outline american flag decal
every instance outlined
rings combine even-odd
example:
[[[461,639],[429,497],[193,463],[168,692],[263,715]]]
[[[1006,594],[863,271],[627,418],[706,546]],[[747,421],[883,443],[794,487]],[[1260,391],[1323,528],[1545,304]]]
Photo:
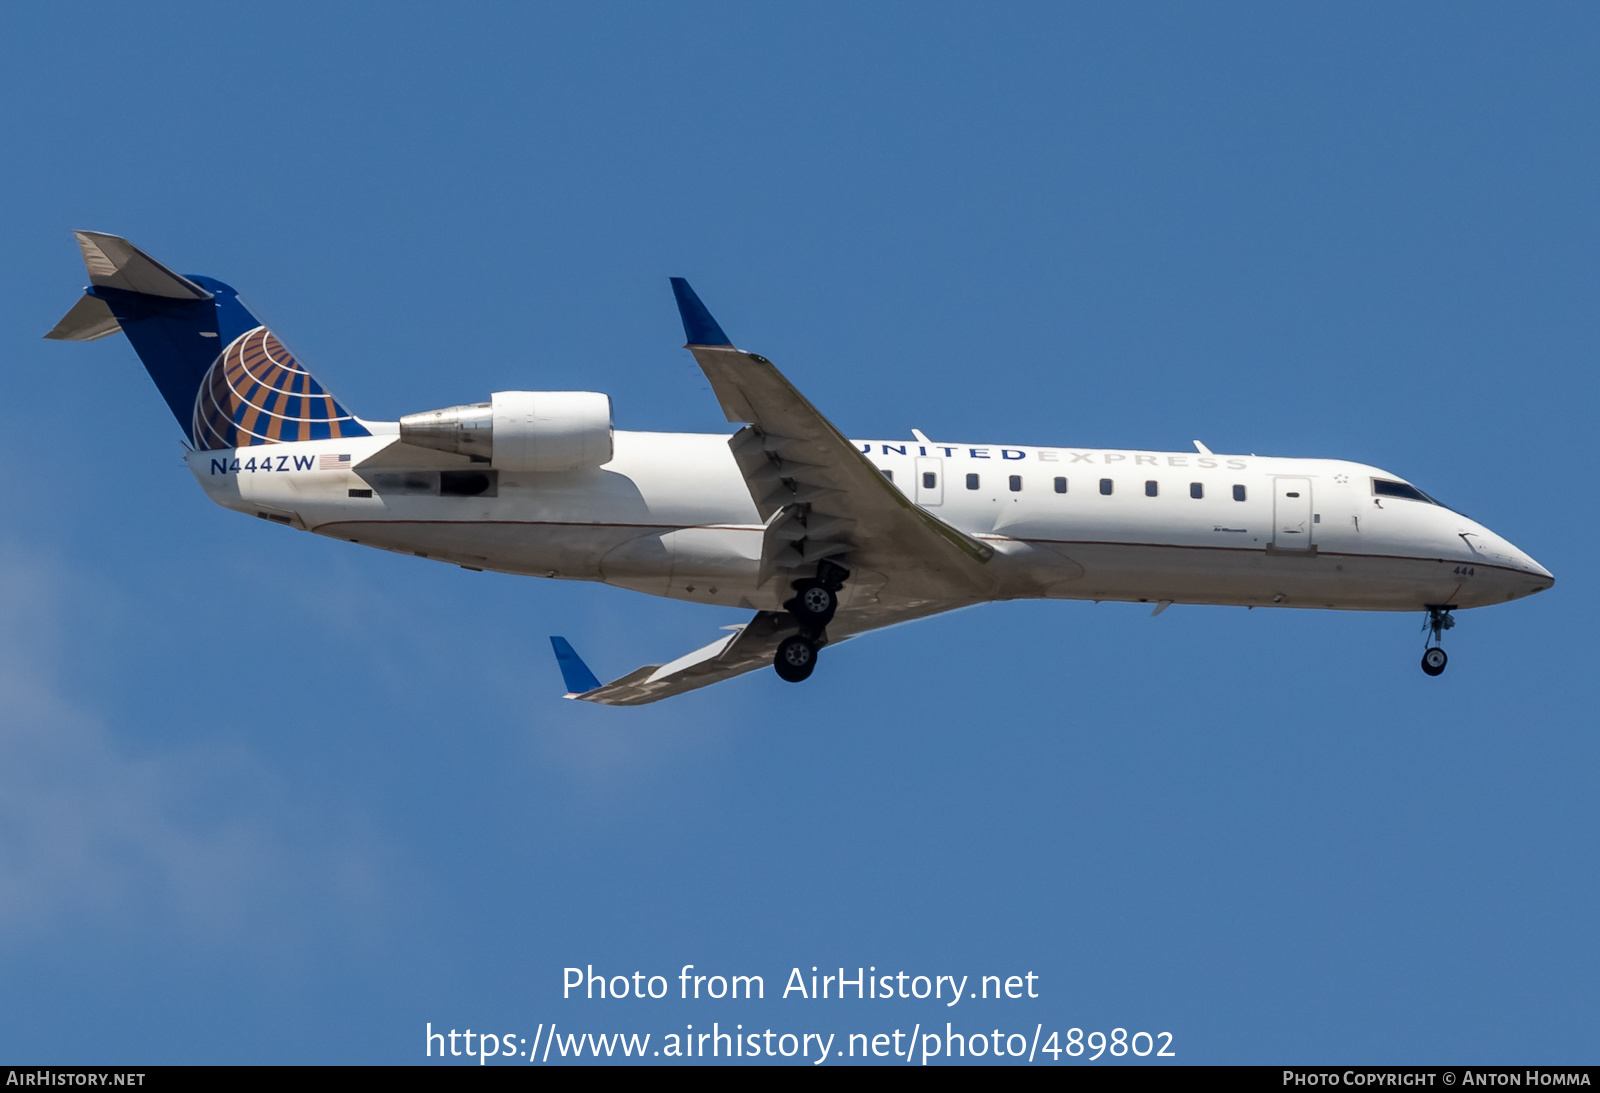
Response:
[[[334,455],[324,454],[319,456],[318,463],[318,469],[322,471],[335,470],[350,470],[353,466],[351,454],[340,454]]]

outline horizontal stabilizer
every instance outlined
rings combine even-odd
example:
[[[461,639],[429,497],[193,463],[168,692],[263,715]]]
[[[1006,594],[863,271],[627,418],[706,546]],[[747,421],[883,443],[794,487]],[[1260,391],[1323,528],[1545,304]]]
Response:
[[[550,640],[570,696],[575,697],[597,689],[602,685],[564,637],[552,636]]]
[[[212,298],[212,294],[194,282],[172,271],[120,237],[103,233],[78,231],[74,233],[80,247],[92,284],[96,286],[173,299],[203,300]]]
[[[90,341],[106,337],[119,332],[121,327],[108,305],[101,299],[84,295],[44,338],[55,340]]]

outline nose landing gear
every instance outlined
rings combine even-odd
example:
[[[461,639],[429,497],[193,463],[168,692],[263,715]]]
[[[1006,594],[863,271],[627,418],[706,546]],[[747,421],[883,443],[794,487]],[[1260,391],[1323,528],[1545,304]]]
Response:
[[[1443,673],[1448,663],[1447,655],[1440,645],[1443,632],[1454,628],[1455,621],[1451,613],[1455,605],[1428,605],[1428,616],[1424,623],[1424,630],[1428,632],[1430,643],[1425,649],[1421,662],[1422,671],[1429,676],[1437,676]]]
[[[838,594],[850,572],[833,561],[825,560],[819,563],[816,577],[795,581],[792,586],[797,594],[783,605],[799,625],[799,632],[780,641],[773,665],[780,678],[788,682],[802,682],[810,676],[815,667],[818,650],[827,643],[825,628],[832,619],[838,607]]]

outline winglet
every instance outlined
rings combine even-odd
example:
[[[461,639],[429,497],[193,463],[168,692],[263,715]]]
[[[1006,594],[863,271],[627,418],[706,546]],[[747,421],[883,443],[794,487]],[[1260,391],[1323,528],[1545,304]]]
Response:
[[[551,643],[569,693],[565,697],[574,698],[600,687],[599,681],[564,637],[550,636]]]
[[[731,342],[700,299],[684,278],[672,277],[671,283],[683,324],[688,345],[731,346]]]

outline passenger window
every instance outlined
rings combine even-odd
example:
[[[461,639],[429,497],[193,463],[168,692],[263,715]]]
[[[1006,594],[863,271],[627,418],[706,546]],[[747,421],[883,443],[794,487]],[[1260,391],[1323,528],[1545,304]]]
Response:
[[[1232,487],[1233,499],[1238,502],[1242,502],[1246,500],[1246,486],[1237,484]]]
[[[1106,478],[1102,478],[1099,483],[1100,494],[1108,496],[1113,493],[1113,480]]]
[[[923,488],[930,489],[936,488],[937,482],[937,477],[935,472],[924,472],[922,477],[923,481]]]
[[[974,473],[970,473],[966,475],[966,488],[969,490],[975,490],[979,489],[979,475]]]
[[[1061,494],[1067,493],[1067,479],[1064,477],[1056,477],[1054,480],[1054,489],[1056,493]]]
[[[1204,488],[1203,483],[1197,482],[1192,482],[1190,486],[1190,496],[1194,499],[1203,499],[1204,495]]]
[[[1013,492],[1020,492],[1022,489],[1022,477],[1018,475],[1013,475],[1009,477],[1009,489]]]
[[[1145,484],[1145,495],[1149,497],[1156,497],[1158,494],[1158,483],[1154,480],[1147,480]]]

